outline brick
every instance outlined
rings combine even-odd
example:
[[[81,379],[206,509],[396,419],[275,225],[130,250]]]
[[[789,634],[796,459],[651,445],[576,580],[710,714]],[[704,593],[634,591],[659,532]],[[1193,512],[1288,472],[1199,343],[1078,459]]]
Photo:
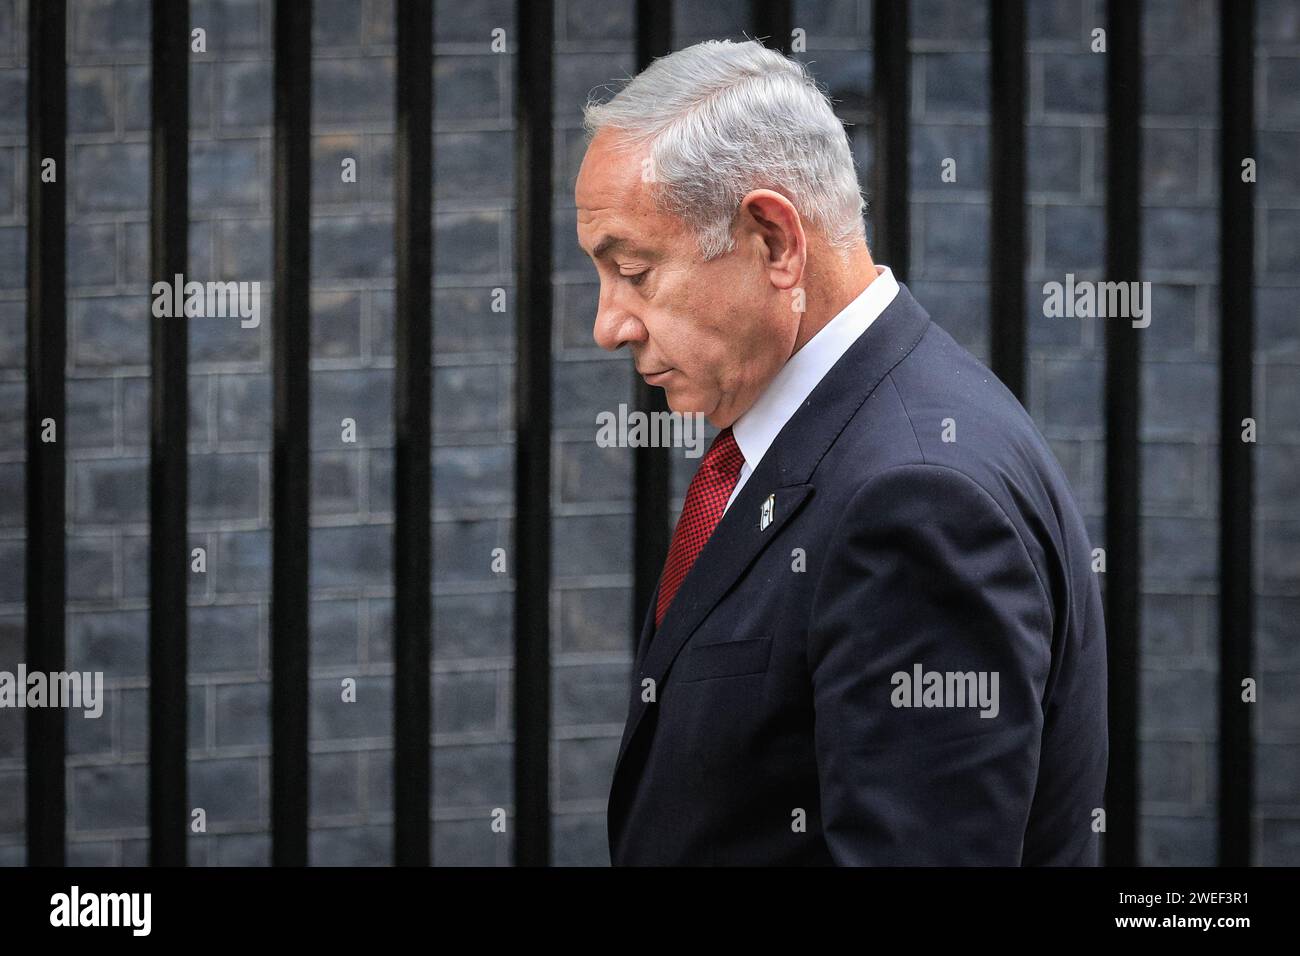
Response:
[[[11,528],[22,528],[26,522],[25,501],[26,490],[25,483],[25,465],[19,461],[10,463],[0,463],[0,527]]]
[[[1042,68],[1043,104],[1045,112],[1069,114],[1105,114],[1105,85],[1104,72],[1105,54],[1087,52],[1076,54],[1054,54],[1035,57]]]
[[[194,26],[203,26],[207,31],[209,56],[231,52],[244,52],[256,50],[269,50],[269,36],[261,27],[271,24],[266,0],[195,0],[192,8],[191,21]]]
[[[269,182],[262,173],[259,159],[261,151],[260,141],[253,139],[243,140],[224,139],[217,141],[193,141],[190,146],[190,202],[197,206],[238,207],[242,206],[263,207],[269,200]]]
[[[939,194],[982,190],[987,188],[989,171],[988,138],[986,129],[981,127],[926,123],[912,126],[909,162],[912,191],[930,194]],[[952,158],[955,162],[956,182],[946,182],[943,178],[945,160]]]
[[[313,821],[325,818],[356,815],[363,812],[362,795],[363,784],[362,773],[363,754],[355,752],[313,754],[310,761],[310,811]]]
[[[1101,401],[1104,367],[1101,362],[1093,360],[1071,360],[1061,359],[1031,363],[1029,390],[1030,396],[1041,395],[1041,413],[1036,417],[1057,427],[1072,427],[1099,431],[1103,424]]]
[[[268,663],[260,649],[265,630],[259,619],[259,608],[256,604],[226,605],[195,606],[189,609],[189,670],[193,674],[238,673],[256,673],[266,668]]]
[[[436,434],[447,435],[462,432],[499,431],[505,419],[505,388],[503,384],[501,367],[493,365],[439,367],[433,368],[433,427]]]
[[[309,855],[312,865],[321,866],[387,866],[392,864],[392,828],[387,826],[324,828],[310,832]]]
[[[229,759],[191,759],[189,763],[190,803],[205,810],[209,829],[215,824],[264,823],[268,814],[263,808],[259,785],[259,758],[248,757]]]
[[[114,96],[112,67],[71,66],[67,73],[67,129],[70,134],[111,132],[115,129],[117,104]]]
[[[113,212],[148,208],[148,183],[149,153],[147,144],[133,143],[110,143],[73,146],[69,150],[74,178],[69,189],[76,212]]]
[[[1266,58],[1260,63],[1265,75],[1265,101],[1269,106],[1269,121],[1275,124],[1300,122],[1300,97],[1295,96],[1295,91],[1300,88],[1300,58],[1279,56]]]
[[[1205,744],[1197,742],[1150,740],[1141,742],[1141,777],[1144,785],[1142,795],[1144,800],[1178,804],[1201,805],[1206,804],[1208,784],[1205,762]]]
[[[555,835],[554,866],[566,866],[604,867],[610,864],[607,822],[605,812],[578,814],[555,814],[553,825]]]
[[[597,415],[603,411],[617,413],[619,404],[630,402],[628,357],[625,353],[615,357],[584,361],[560,361],[556,363],[553,375],[554,428],[579,428],[589,430],[593,443],[597,430]]]
[[[190,515],[197,520],[240,519],[256,519],[264,505],[269,510],[269,489],[264,491],[260,478],[260,456],[256,454],[225,454],[191,456],[189,464]]]
[[[601,447],[591,440],[557,442],[555,446],[559,476],[559,499],[566,503],[604,501],[631,502],[633,450],[620,447]]]
[[[482,826],[490,833],[490,810],[497,807],[511,808],[513,796],[510,780],[512,767],[512,747],[508,744],[444,746],[431,750],[434,786],[433,800],[436,809],[460,808],[482,810]]]
[[[149,50],[150,5],[148,0],[87,0],[70,8],[69,31],[74,54],[92,54],[115,53],[147,54]]]
[[[313,359],[327,359],[360,358],[362,349],[362,294],[355,292],[314,292],[311,297],[312,329],[312,340],[311,351]]]
[[[115,445],[114,384],[113,379],[72,379],[65,382],[65,394],[67,414],[66,439],[68,447],[76,449],[93,448],[111,448]]]
[[[1216,366],[1209,363],[1145,362],[1142,371],[1142,438],[1148,438],[1215,434],[1217,427],[1217,410],[1216,395],[1218,374]]]
[[[1144,660],[1154,664],[1162,657],[1177,660],[1185,659],[1200,651],[1200,645],[1204,637],[1203,629],[1198,622],[1204,619],[1196,597],[1188,595],[1146,593],[1141,596],[1141,651]]]
[[[332,47],[352,47],[361,45],[363,28],[362,19],[363,3],[359,0],[316,0],[313,10],[312,27],[312,39],[313,47],[327,48]]]
[[[564,35],[567,40],[584,42],[621,40],[630,42],[634,34],[632,7],[625,5],[613,5],[594,0],[570,0],[562,5]]]
[[[217,546],[215,556],[209,551],[208,571],[219,593],[237,592],[252,593],[269,591],[270,581],[270,531],[223,532],[216,536]]]
[[[1264,410],[1262,415],[1257,416],[1262,434],[1272,436],[1282,433],[1300,433],[1300,366],[1271,364],[1263,369]]]
[[[447,595],[438,597],[435,603],[434,618],[434,658],[439,661],[449,661],[461,659],[495,657],[509,658],[512,654],[512,599],[510,593],[497,594]]]
[[[555,742],[556,761],[556,775],[555,798],[557,802],[583,800],[594,801],[607,799],[619,744],[618,737],[559,739]]]
[[[434,704],[433,729],[436,734],[489,733],[497,731],[498,703],[497,689],[499,682],[497,670],[482,671],[462,671],[432,675],[432,690]]]
[[[513,180],[512,166],[502,160],[511,155],[511,137],[506,131],[475,131],[471,132],[446,132],[435,135],[434,144],[434,179],[436,200],[459,199],[468,196],[479,198],[497,197],[504,201],[510,200]]]
[[[1214,117],[1217,113],[1218,78],[1214,70],[1208,69],[1205,56],[1162,55],[1146,55],[1143,60],[1142,110],[1144,114],[1158,116],[1195,116]]]
[[[481,211],[434,214],[434,274],[441,277],[458,276],[489,276],[499,282],[511,266],[509,259],[512,250],[502,247],[501,236],[503,212]],[[562,247],[556,247],[556,255],[560,257]]]
[[[27,96],[25,72],[14,69],[0,70],[0,133],[11,135],[25,134],[26,125],[26,102]]]
[[[310,606],[309,619],[311,634],[311,663],[318,667],[333,667],[358,664],[360,660],[359,649],[359,630],[360,612],[357,601],[352,600],[313,601]]]
[[[265,746],[270,744],[270,687],[267,682],[220,685],[213,686],[216,710],[215,727],[215,742],[217,747],[242,746]]]
[[[217,378],[216,433],[220,441],[257,441],[269,444],[271,436],[271,382],[268,374],[224,375]]]
[[[1264,272],[1271,275],[1282,273],[1292,274],[1300,272],[1300,210],[1282,209],[1268,209],[1264,215],[1266,254],[1263,259]]]
[[[1142,219],[1142,270],[1175,269],[1202,272],[1217,269],[1218,257],[1216,213],[1211,209],[1170,208],[1154,207],[1145,210]]]
[[[67,246],[67,275],[68,287],[103,286],[112,285],[115,281],[117,248],[116,243],[116,228],[112,223],[84,224],[73,223],[68,225]]]
[[[145,521],[148,515],[148,463],[146,459],[95,459],[71,463],[70,470],[73,476],[74,488],[72,515],[75,521],[90,523]]]
[[[508,820],[506,833],[492,832],[490,818],[480,819],[438,821],[433,834],[433,852],[439,866],[471,866],[478,867],[510,865],[512,849],[512,822]]]
[[[315,454],[311,456],[311,476],[312,512],[319,514],[356,514],[361,511],[360,494],[360,464],[363,452],[353,449],[336,452]]]
[[[211,866],[269,866],[271,861],[271,845],[269,833],[255,833],[251,834],[214,834],[208,837],[212,845]]]
[[[142,677],[147,675],[148,616],[146,611],[125,611],[116,610],[87,612],[70,611],[68,615],[68,668],[85,671],[103,671],[106,680]]]
[[[1142,544],[1143,575],[1151,582],[1174,581],[1207,585],[1217,581],[1217,524],[1211,519],[1172,517],[1147,517],[1143,523]]]
[[[1217,856],[1217,829],[1213,817],[1160,817],[1144,814],[1139,828],[1140,858],[1144,866],[1213,866]]]
[[[972,38],[985,36],[988,30],[986,5],[953,3],[942,0],[914,0],[911,13],[911,40],[917,40],[969,42]]]
[[[1196,445],[1189,443],[1163,443],[1147,442],[1142,444],[1140,451],[1141,457],[1142,503],[1147,510],[1176,510],[1186,513],[1195,511],[1198,497],[1197,492],[1200,454]]]
[[[925,262],[934,264],[934,271],[945,272],[955,270],[982,270],[986,268],[989,228],[989,207],[982,203],[943,203],[925,203],[918,211],[924,223],[924,250]]]
[[[69,769],[69,830],[89,832],[113,829],[142,828],[147,825],[147,765],[142,763],[74,768]]]
[[[112,842],[90,841],[82,841],[74,840],[67,843],[67,862],[69,866],[86,867],[110,867],[115,865],[116,845]]]
[[[327,217],[313,217],[312,228],[312,276],[324,279],[354,278],[365,279],[392,275],[394,271],[393,248],[393,222],[388,216],[348,217],[337,216]]]
[[[1064,282],[1065,273],[1073,272],[1079,280],[1083,273],[1099,272],[1104,266],[1104,209],[1099,206],[1072,206],[1050,205],[1044,208],[1045,238],[1042,255],[1045,269],[1053,273],[1054,281]],[[1113,277],[1117,280],[1129,281],[1139,277]]]
[[[350,675],[356,682],[356,699],[352,702],[342,701],[342,678],[322,678],[312,680],[310,690],[312,735],[319,740],[357,740],[390,738],[392,733],[392,678],[359,675]]]
[[[26,813],[25,808],[25,772],[21,770],[11,771],[0,770],[0,834],[22,834],[25,830]]]
[[[69,601],[87,601],[111,599],[114,594],[113,539],[106,536],[84,536],[70,535],[67,541],[67,594]]]
[[[371,122],[391,115],[391,105],[394,101],[394,58],[389,56],[317,59],[313,64],[312,122],[314,126]]]
[[[310,547],[311,551],[310,570],[313,586],[323,588],[342,588],[383,587],[391,584],[391,549],[392,527],[388,525],[365,525],[367,526],[314,528],[311,534]]]
[[[434,63],[434,122],[439,126],[448,122],[501,119],[506,115],[506,88],[510,74],[502,55],[486,53],[492,27],[473,36],[472,41],[483,45],[484,55],[436,56]],[[440,43],[450,42],[452,37],[439,31],[436,24],[443,21],[436,17],[435,35]],[[514,17],[510,15],[494,24],[507,29]]]
[[[218,104],[218,122],[224,129],[242,129],[270,126],[272,119],[273,70],[271,60],[222,63],[217,66],[216,92]]]
[[[553,538],[552,561],[554,572],[557,577],[588,575],[622,574],[631,572],[631,517],[627,515],[598,515],[594,516],[560,516],[553,518],[554,534]]]
[[[92,367],[126,365],[146,365],[148,361],[148,323],[150,319],[150,304],[145,295],[85,298],[72,298],[68,303],[71,315],[69,358],[78,367]]]
[[[627,668],[622,664],[576,664],[554,668],[554,695],[553,718],[556,728],[587,724],[620,724],[626,716]]]

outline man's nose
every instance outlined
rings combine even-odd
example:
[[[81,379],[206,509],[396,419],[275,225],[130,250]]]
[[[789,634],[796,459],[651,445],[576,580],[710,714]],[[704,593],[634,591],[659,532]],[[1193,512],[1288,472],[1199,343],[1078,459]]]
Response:
[[[597,312],[593,333],[594,340],[602,349],[613,351],[629,343],[644,341],[646,335],[644,326],[636,316],[612,303],[605,303],[603,296]]]

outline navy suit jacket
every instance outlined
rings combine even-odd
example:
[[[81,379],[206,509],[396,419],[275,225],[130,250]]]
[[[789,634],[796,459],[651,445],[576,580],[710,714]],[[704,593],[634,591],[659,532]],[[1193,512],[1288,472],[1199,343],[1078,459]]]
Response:
[[[651,599],[632,668],[629,708],[608,801],[608,840],[614,865],[1097,865],[1108,750],[1104,620],[1088,535],[1065,476],[1029,415],[999,379],[935,324],[902,284],[896,298],[840,358],[781,431],[708,540],[656,632]],[[959,681],[943,680],[949,706],[929,706],[897,676],[931,673],[997,677],[998,707],[960,706]],[[760,519],[768,495],[775,496],[769,524]]]

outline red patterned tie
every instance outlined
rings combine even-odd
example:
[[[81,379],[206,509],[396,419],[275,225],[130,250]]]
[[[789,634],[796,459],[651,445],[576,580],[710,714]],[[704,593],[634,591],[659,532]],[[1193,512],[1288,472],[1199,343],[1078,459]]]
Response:
[[[728,426],[720,431],[712,443],[690,484],[681,514],[674,532],[661,581],[656,608],[656,628],[660,624],[680,585],[721,518],[745,460]]]

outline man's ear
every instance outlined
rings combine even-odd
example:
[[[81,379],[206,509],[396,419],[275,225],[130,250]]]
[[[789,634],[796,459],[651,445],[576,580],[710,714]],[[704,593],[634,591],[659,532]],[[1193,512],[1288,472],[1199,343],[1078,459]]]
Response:
[[[800,215],[788,198],[773,190],[759,189],[750,192],[741,202],[741,212],[748,227],[763,245],[766,265],[774,285],[781,289],[791,289],[798,285],[803,276],[807,253],[806,237]]]

